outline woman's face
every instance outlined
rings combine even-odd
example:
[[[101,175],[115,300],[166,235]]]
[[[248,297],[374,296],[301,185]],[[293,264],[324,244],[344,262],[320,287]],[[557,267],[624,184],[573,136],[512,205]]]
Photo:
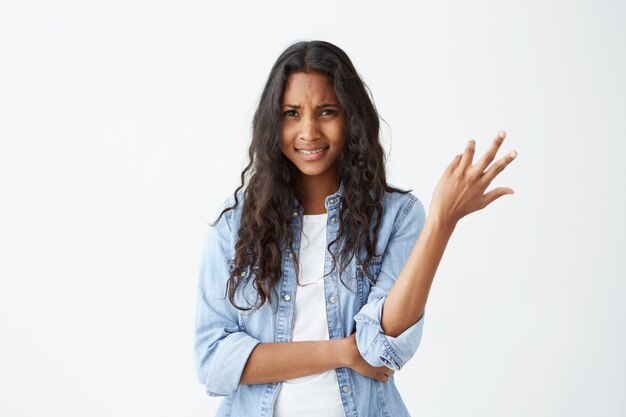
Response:
[[[337,177],[339,158],[344,146],[345,115],[340,107],[332,83],[327,75],[316,72],[309,73],[297,72],[289,75],[281,103],[281,108],[283,115],[283,125],[281,135],[280,147],[285,156],[296,165],[303,174],[309,176],[322,176],[334,181]]]

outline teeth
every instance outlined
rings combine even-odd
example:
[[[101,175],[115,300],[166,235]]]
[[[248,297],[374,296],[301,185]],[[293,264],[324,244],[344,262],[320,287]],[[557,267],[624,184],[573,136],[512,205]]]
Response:
[[[305,154],[315,154],[320,152],[326,149],[327,148],[322,148],[314,151],[300,150],[298,151],[301,152]]]

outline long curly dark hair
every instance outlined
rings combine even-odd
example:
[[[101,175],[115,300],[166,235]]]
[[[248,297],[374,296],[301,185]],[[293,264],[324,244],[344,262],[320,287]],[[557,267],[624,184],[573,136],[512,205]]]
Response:
[[[294,202],[303,201],[302,191],[297,184],[301,172],[281,151],[279,144],[283,120],[280,104],[289,74],[296,72],[317,72],[327,75],[332,82],[340,107],[345,113],[345,147],[339,159],[339,179],[344,187],[339,218],[339,230],[336,238],[326,248],[332,255],[334,272],[339,259],[339,277],[354,256],[361,262],[363,271],[371,282],[376,282],[366,271],[374,254],[382,215],[382,199],[385,191],[407,193],[411,191],[397,189],[388,185],[386,179],[384,150],[379,140],[380,118],[368,88],[362,80],[345,52],[329,42],[316,40],[298,42],[288,47],[279,57],[273,66],[261,95],[259,104],[253,119],[252,140],[248,152],[249,162],[240,175],[241,183],[233,194],[235,203],[221,212],[212,226],[218,223],[224,213],[237,207],[239,191],[248,183],[243,193],[243,206],[233,264],[227,286],[228,297],[232,305],[241,310],[251,310],[235,304],[236,289],[245,279],[240,274],[248,268],[254,269],[254,287],[258,296],[254,308],[261,307],[267,299],[271,305],[272,298],[270,293],[282,276],[282,251],[287,245],[292,251],[297,277],[299,273],[298,254],[293,251],[294,237],[290,225]],[[342,241],[340,253],[334,253],[337,241]],[[364,246],[367,255],[364,260],[359,258]],[[373,224],[373,235],[369,233]]]

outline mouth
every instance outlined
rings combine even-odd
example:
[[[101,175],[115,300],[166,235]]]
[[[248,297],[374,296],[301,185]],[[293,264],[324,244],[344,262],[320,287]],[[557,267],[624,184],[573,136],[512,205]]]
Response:
[[[299,156],[301,161],[307,162],[311,162],[320,160],[325,157],[330,146],[311,148],[306,149],[304,148],[295,148]]]
[[[296,148],[296,152],[297,151],[302,154],[307,155],[314,155],[322,152],[328,149],[330,147],[328,146],[323,146],[325,147],[307,148]]]

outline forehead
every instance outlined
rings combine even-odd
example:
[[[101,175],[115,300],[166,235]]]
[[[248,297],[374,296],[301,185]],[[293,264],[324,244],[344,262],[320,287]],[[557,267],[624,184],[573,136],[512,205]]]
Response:
[[[325,100],[336,100],[334,88],[328,76],[324,74],[316,72],[307,73],[301,72],[297,72],[289,75],[283,96],[283,101],[306,99]]]

